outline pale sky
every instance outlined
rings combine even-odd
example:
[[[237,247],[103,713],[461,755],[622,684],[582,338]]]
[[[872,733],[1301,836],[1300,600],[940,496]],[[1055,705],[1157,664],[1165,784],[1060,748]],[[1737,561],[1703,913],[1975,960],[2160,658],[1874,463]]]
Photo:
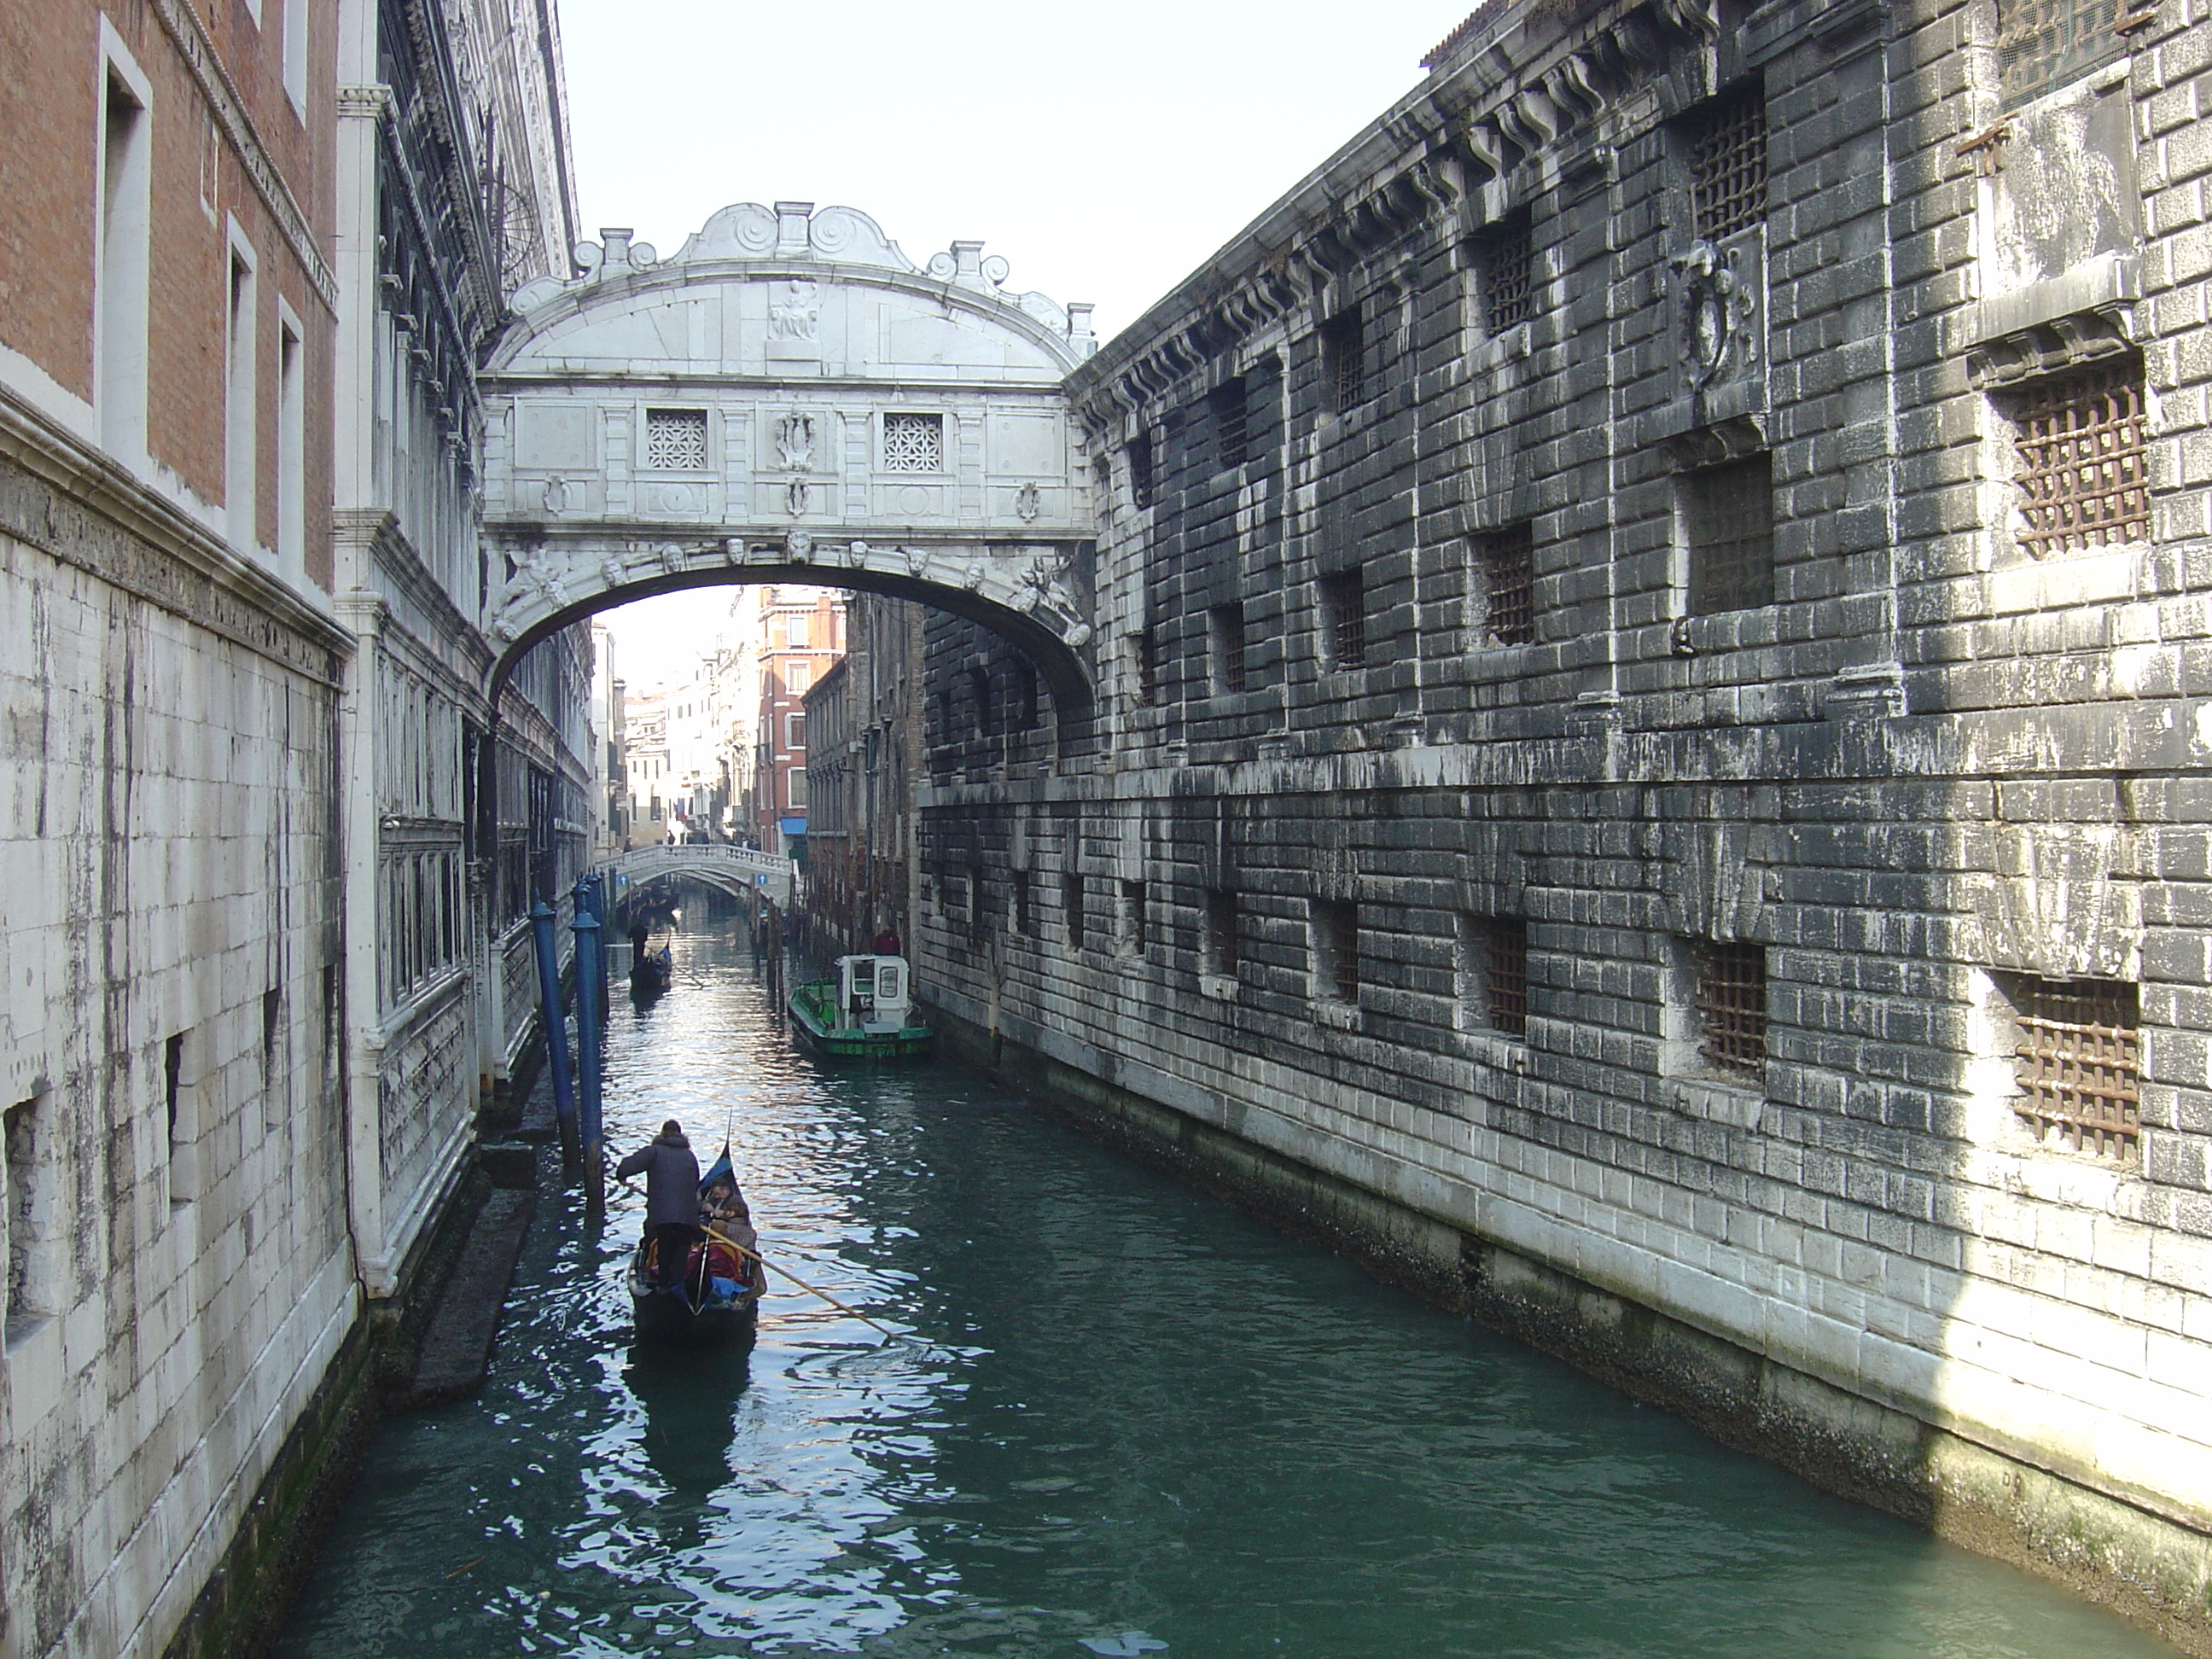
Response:
[[[1367,0],[1356,6],[1283,0],[1129,0],[1103,7],[836,0],[835,4],[759,4],[751,0],[559,0],[584,234],[623,225],[669,254],[719,206],[790,198],[861,209],[919,264],[957,238],[978,239],[1012,264],[1008,290],[1040,289],[1060,302],[1091,301],[1098,334],[1110,338],[1420,80],[1419,58],[1468,15],[1475,0]],[[609,612],[621,661],[681,660],[720,624],[727,597],[708,589]]]

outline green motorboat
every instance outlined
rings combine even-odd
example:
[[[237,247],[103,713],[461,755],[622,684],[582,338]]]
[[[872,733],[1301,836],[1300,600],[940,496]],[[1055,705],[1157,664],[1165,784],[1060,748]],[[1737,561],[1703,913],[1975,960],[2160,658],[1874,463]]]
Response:
[[[836,975],[801,982],[795,987],[788,1002],[793,1029],[823,1058],[860,1060],[908,1060],[926,1057],[932,1052],[933,1031],[913,1020],[910,1000],[911,978],[908,964],[900,957],[865,955],[838,957]]]

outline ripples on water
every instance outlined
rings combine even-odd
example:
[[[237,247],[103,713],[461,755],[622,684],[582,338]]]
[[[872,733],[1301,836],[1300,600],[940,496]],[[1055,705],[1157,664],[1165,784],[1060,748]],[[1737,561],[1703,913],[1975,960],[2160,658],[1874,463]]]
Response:
[[[511,1299],[489,1382],[477,1400],[385,1423],[285,1637],[285,1659],[476,1659],[476,1656],[1020,1656],[1151,1651],[1198,1659],[2170,1659],[2172,1650],[2034,1581],[1823,1494],[1530,1352],[1443,1315],[1111,1152],[947,1066],[894,1073],[817,1070],[776,1030],[742,951],[692,935],[678,940],[677,988],[649,1011],[615,1000],[605,1114],[611,1145],[626,1152],[675,1115],[708,1161],[727,1125],[763,1237],[793,1269],[905,1335],[895,1341],[804,1295],[772,1295],[751,1349],[704,1356],[632,1349],[623,1270],[640,1202],[617,1188],[605,1232],[586,1234],[567,1194],[546,1189]]]

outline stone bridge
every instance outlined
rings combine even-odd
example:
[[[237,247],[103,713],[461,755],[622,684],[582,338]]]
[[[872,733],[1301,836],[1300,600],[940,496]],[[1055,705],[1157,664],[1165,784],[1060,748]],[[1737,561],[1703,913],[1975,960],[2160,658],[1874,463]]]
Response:
[[[618,229],[575,250],[583,276],[526,285],[482,376],[487,410],[484,539],[489,555],[484,623],[497,651],[495,687],[532,644],[579,617],[650,594],[731,582],[785,581],[878,592],[933,605],[989,627],[1030,654],[1049,687],[1062,739],[1092,703],[1092,502],[1083,436],[1071,422],[1061,381],[1094,348],[1086,307],[1006,289],[1006,264],[963,240],[917,266],[863,213],[791,202],[724,208],[669,259]]]
[[[653,879],[668,876],[685,876],[742,898],[762,891],[780,905],[789,905],[794,863],[788,857],[723,844],[674,846],[657,845],[632,850],[599,867],[617,874],[618,899]]]

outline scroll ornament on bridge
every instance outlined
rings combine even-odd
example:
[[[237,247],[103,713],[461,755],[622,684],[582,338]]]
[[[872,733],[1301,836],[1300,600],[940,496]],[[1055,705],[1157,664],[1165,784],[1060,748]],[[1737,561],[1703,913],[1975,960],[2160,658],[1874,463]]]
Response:
[[[569,604],[569,596],[561,570],[541,547],[526,553],[516,563],[500,607],[492,622],[490,631],[502,640],[512,641],[525,632],[532,612],[541,617],[558,612]]]

